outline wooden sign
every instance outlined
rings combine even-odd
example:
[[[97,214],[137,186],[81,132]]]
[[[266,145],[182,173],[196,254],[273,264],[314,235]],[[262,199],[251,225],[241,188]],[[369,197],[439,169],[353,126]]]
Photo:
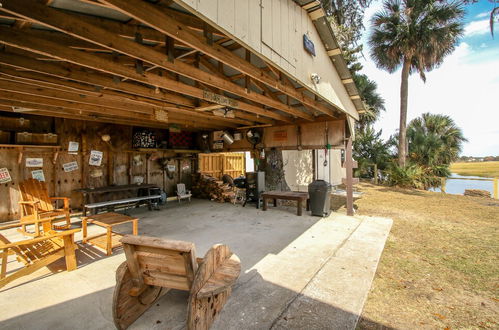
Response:
[[[203,93],[203,99],[210,102],[231,107],[235,107],[239,106],[237,101],[224,96],[219,94],[215,94],[215,93],[204,90]]]
[[[287,142],[288,138],[287,130],[279,130],[273,132],[273,141],[278,142]]]
[[[168,123],[168,112],[164,110],[158,109],[154,110],[155,118],[157,121]]]

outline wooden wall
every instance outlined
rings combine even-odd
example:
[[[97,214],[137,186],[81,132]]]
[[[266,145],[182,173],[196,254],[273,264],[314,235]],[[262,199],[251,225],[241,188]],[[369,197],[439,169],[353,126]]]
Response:
[[[114,184],[124,184],[133,183],[133,176],[144,176],[144,182],[155,184],[165,189],[169,196],[174,195],[177,183],[183,182],[190,186],[191,182],[191,172],[196,169],[195,160],[187,155],[173,153],[169,151],[145,152],[131,151],[131,142],[132,128],[127,126],[62,119],[55,119],[55,132],[58,136],[61,149],[54,163],[55,149],[35,148],[26,148],[23,152],[21,161],[19,162],[19,148],[0,148],[0,168],[8,168],[13,181],[0,185],[0,222],[19,218],[18,201],[18,183],[31,177],[31,171],[36,168],[25,168],[25,158],[30,157],[44,157],[43,171],[51,196],[64,196],[71,197],[71,208],[79,208],[81,204],[81,193],[75,192],[75,189],[86,187],[99,187]],[[169,158],[168,164],[175,165],[176,169],[171,179],[164,174],[156,160],[161,157]],[[101,166],[93,166],[89,165],[90,150],[96,150],[104,152]],[[79,151],[76,155],[69,154],[67,150],[69,141],[79,142],[80,146]],[[78,162],[78,170],[65,173],[62,164],[73,161]],[[101,139],[101,134],[109,134],[111,138],[110,145]]]
[[[199,172],[212,176],[220,180],[224,174],[227,174],[234,178],[244,174],[245,172],[245,153],[210,153],[208,154],[199,154],[198,166]]]
[[[216,26],[288,74],[294,79],[314,91],[354,117],[358,117],[357,111],[344,86],[308,13],[299,6],[292,0],[182,0],[178,2],[201,17],[211,24]],[[302,38],[305,33],[315,45],[316,56],[312,56],[304,50]],[[321,76],[320,83],[316,85],[312,83],[310,76],[314,72]]]

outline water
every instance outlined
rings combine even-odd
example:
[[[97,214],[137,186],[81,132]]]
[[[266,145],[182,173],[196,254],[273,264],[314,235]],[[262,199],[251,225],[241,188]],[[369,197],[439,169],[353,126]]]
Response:
[[[446,193],[451,194],[460,194],[460,195],[464,194],[465,189],[477,189],[489,191],[493,197],[493,181],[466,180],[452,179],[447,179],[446,184]],[[455,173],[452,173],[450,178],[483,179],[491,179],[493,178],[488,178],[473,176],[462,176]],[[441,192],[440,188],[433,188],[429,191]]]

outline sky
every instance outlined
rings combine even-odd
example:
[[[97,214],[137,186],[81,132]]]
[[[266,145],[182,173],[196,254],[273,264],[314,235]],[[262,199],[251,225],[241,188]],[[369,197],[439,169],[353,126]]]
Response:
[[[410,76],[409,81],[408,122],[426,112],[449,115],[463,131],[468,142],[464,144],[462,155],[477,156],[499,155],[499,23],[495,27],[495,39],[490,35],[489,15],[493,5],[487,0],[480,0],[476,4],[466,5],[465,34],[452,54],[447,57],[441,66],[426,74],[427,80],[424,84],[417,73]],[[362,41],[364,45],[364,57],[361,61],[364,67],[362,72],[377,83],[379,92],[385,100],[386,111],[376,123],[374,128],[383,130],[382,138],[387,138],[398,130],[400,107],[400,81],[401,71],[390,74],[385,71],[378,69],[370,57],[367,42],[370,31],[370,18],[382,8],[382,1],[375,1],[366,11],[364,22],[366,29]]]

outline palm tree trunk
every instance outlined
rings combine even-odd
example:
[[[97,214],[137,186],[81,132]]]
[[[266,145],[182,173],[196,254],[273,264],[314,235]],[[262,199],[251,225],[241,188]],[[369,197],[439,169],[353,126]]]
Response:
[[[398,162],[401,167],[405,166],[406,162],[406,140],[407,118],[408,94],[408,82],[410,66],[410,62],[405,58],[402,70],[401,83],[400,97],[401,101],[400,106],[400,119],[399,134],[398,157]]]

